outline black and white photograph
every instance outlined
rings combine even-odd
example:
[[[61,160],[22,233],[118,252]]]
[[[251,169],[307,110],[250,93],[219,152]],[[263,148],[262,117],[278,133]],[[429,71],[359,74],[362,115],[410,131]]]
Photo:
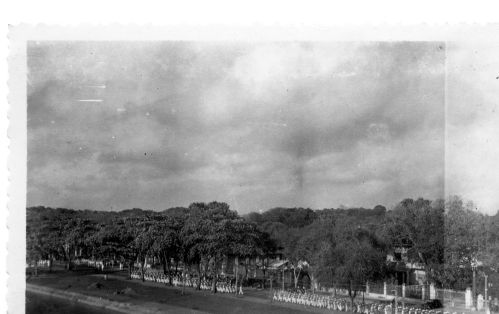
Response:
[[[23,268],[24,310],[27,314],[64,313],[253,313],[488,314],[499,313],[499,112],[499,42],[446,40],[249,40],[32,40],[25,41],[25,104],[20,105],[26,116],[26,173],[25,208],[17,209],[26,228],[17,229],[24,258],[18,261]]]

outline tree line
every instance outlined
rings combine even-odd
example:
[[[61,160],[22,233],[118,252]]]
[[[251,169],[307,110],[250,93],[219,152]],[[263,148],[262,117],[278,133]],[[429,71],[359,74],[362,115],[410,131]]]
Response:
[[[406,248],[409,261],[423,265],[428,281],[447,288],[462,288],[471,282],[472,266],[479,262],[490,271],[498,272],[494,267],[499,264],[499,214],[488,216],[477,211],[472,203],[465,203],[460,197],[452,197],[447,200],[405,199],[390,210],[380,205],[370,209],[361,208],[341,209],[275,208],[260,213],[254,212],[242,216],[223,202],[194,203],[187,207],[176,207],[161,211],[135,209],[113,212],[41,207],[27,208],[27,262],[43,259],[66,261],[68,270],[76,257],[120,260],[131,271],[135,262],[154,256],[161,264],[165,275],[170,278],[179,264],[200,276],[210,275],[214,286],[225,257],[262,257],[280,254],[287,260],[295,288],[305,273],[314,285],[340,286],[348,289],[352,299],[367,281],[376,282],[394,276],[396,263],[388,263],[386,256],[401,247]]]

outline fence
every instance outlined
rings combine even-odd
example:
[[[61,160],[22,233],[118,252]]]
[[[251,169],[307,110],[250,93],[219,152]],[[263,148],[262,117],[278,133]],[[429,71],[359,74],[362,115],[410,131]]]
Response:
[[[452,306],[464,306],[465,304],[465,292],[463,291],[458,291],[447,289],[436,289],[436,299],[439,299]]]
[[[451,290],[445,291],[440,290],[436,289],[433,285],[396,285],[388,283],[368,283],[367,289],[369,293],[374,296],[394,297],[395,296],[400,297],[404,297],[409,299],[426,300],[433,299],[437,299],[446,300],[451,298],[464,300],[464,292],[454,291],[451,294]]]
[[[384,295],[386,291],[385,289],[385,285],[382,283],[369,283],[369,293],[379,294],[380,295]]]
[[[409,298],[422,300],[427,298],[429,297],[426,292],[430,290],[428,286],[420,285],[409,285],[405,287],[405,297]]]
[[[447,289],[436,289],[434,285],[395,285],[387,283],[367,283],[367,289],[371,297],[386,298],[390,299],[395,296],[399,297],[405,297],[406,299],[410,299],[424,301],[432,299],[439,299],[443,304],[454,307],[465,307],[465,291],[459,291]]]
[[[392,296],[397,296],[401,297],[403,295],[404,291],[404,290],[403,286],[390,284],[388,283],[367,283],[368,287],[366,288],[366,292],[373,295]],[[408,297],[407,294],[406,297]]]
[[[380,282],[372,283],[370,282],[365,285],[353,287],[358,291],[364,291],[367,297],[383,299],[384,298],[388,300],[393,299],[393,297],[410,299],[414,300],[425,301],[433,299],[439,299],[444,304],[452,306],[465,306],[465,291],[459,291],[447,289],[438,289],[433,285],[397,285],[385,282]],[[337,285],[335,289],[328,287],[321,287],[320,291],[338,294],[343,294],[347,295],[348,285]]]

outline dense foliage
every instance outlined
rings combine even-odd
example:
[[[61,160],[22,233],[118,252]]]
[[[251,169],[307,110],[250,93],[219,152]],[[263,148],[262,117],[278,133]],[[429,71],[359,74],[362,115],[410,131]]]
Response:
[[[313,285],[340,286],[348,289],[352,298],[365,282],[386,279],[392,275],[394,265],[387,262],[387,256],[397,248],[407,248],[407,262],[420,264],[426,270],[427,280],[448,288],[461,288],[470,283],[472,266],[480,262],[484,271],[496,272],[499,261],[499,215],[489,216],[479,213],[471,203],[465,204],[458,196],[446,200],[404,199],[391,210],[379,205],[372,209],[361,208],[316,210],[301,208],[275,208],[259,213],[255,212],[241,216],[224,202],[194,203],[187,207],[175,207],[160,212],[135,209],[112,212],[39,207],[27,208],[27,261],[43,259],[66,261],[69,270],[76,256],[98,259],[111,259],[120,261],[131,268],[135,262],[153,256],[161,263],[164,273],[171,276],[173,270],[180,264],[194,270],[201,276],[209,272],[216,279],[225,257],[262,257],[280,254],[288,261],[288,270],[292,271],[295,287],[306,272]]]

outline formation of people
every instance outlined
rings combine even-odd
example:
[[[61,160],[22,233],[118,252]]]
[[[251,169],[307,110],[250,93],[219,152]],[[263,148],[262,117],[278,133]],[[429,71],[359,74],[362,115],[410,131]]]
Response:
[[[85,265],[89,267],[93,267],[98,269],[99,270],[103,271],[105,267],[109,267],[113,265],[111,264],[113,263],[101,260],[85,259],[76,259],[75,261],[74,259],[74,264],[79,265]]]
[[[394,309],[393,303],[386,303],[375,302],[371,303],[351,302],[348,298],[322,294],[313,293],[303,290],[290,291],[284,290],[275,290],[272,297],[273,302],[279,302],[297,304],[335,311],[370,314],[390,314],[394,313],[401,314],[465,314],[463,313],[442,311],[425,309],[413,306],[398,306]],[[213,290],[213,281],[209,278],[198,278],[178,272],[172,275],[171,282],[174,287],[181,287],[198,288],[208,291]],[[226,278],[221,280],[217,280],[216,287],[216,291],[221,293],[240,294],[244,294],[242,286],[236,286],[230,278]],[[154,282],[165,284],[170,284],[170,278],[162,272],[148,269],[144,273],[144,280]],[[131,272],[131,278],[141,280],[143,275],[139,269]],[[93,261],[88,264],[95,267],[104,266],[98,261]]]
[[[345,299],[332,297],[333,296],[322,295],[306,292],[299,291],[295,292],[283,290],[274,291],[273,298],[272,296],[273,301],[280,302],[296,304],[315,307],[320,308],[341,311],[352,311],[350,302]]]
[[[49,261],[51,260],[37,260],[37,261],[29,263],[26,264],[26,268],[31,267],[49,267],[51,262]]]
[[[184,279],[181,273],[176,274],[172,275],[172,285],[176,287],[180,287],[184,285],[190,288],[195,288],[199,286],[201,290],[213,290],[213,281],[208,278],[196,278],[186,275]],[[216,286],[216,291],[221,293],[244,294],[242,286],[237,287],[230,279],[223,280],[217,281]],[[170,283],[169,277],[162,272],[146,271],[144,274],[144,280],[154,282],[166,284]],[[131,273],[131,279],[142,279],[142,274],[140,270],[136,270]]]
[[[353,305],[350,300],[346,298],[339,298],[328,295],[297,291],[297,292],[282,290],[275,290],[271,299],[275,302],[291,303],[336,311],[356,313],[373,314],[390,314],[394,312],[394,306],[390,303],[381,303],[377,302],[369,303],[354,302]],[[395,312],[401,314],[462,314],[455,312],[448,312],[440,310],[428,310],[411,306],[406,307],[398,306],[397,307]]]

